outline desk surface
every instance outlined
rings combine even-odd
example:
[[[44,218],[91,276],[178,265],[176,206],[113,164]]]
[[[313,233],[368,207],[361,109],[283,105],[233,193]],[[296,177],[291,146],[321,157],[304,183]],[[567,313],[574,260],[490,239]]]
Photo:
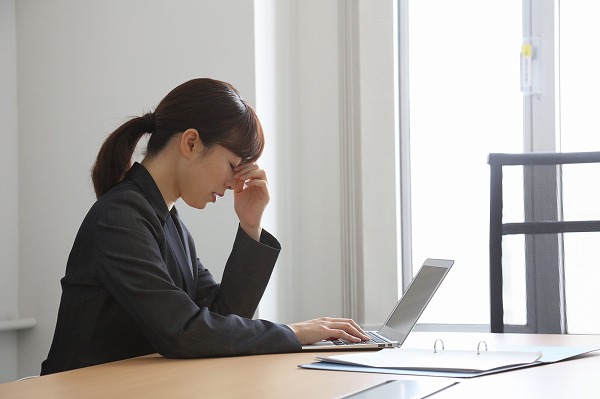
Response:
[[[299,369],[296,365],[313,361],[314,353],[300,353],[226,358],[175,360],[153,355],[15,382],[0,384],[0,398],[97,398],[118,397],[171,398],[196,396],[226,398],[336,398],[393,379],[417,380],[425,384],[429,381],[439,381],[439,377],[420,377],[380,374]],[[600,368],[600,351],[578,359],[464,380],[457,385],[436,394],[435,398],[496,397],[511,398],[596,397],[600,391],[598,372]],[[414,332],[407,341],[404,347],[432,347],[436,338],[442,338],[447,349],[452,348],[470,349],[481,340],[485,340],[491,348],[497,345],[573,345],[600,344],[600,335],[552,335],[461,333],[428,333]]]

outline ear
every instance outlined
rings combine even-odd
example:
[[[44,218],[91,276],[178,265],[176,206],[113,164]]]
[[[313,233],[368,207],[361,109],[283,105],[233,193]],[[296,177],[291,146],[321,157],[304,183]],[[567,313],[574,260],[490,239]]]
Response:
[[[189,158],[194,154],[200,153],[204,147],[199,135],[198,130],[190,128],[184,131],[181,137],[180,142],[180,151],[184,157]]]

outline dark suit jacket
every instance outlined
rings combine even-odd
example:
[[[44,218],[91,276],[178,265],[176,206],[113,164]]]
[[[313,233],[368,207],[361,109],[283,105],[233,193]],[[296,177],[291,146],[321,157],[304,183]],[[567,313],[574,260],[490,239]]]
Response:
[[[48,357],[42,364],[42,375],[157,352],[166,357],[183,358],[242,355],[297,351],[301,348],[295,334],[286,326],[265,321],[251,319],[265,290],[280,249],[278,241],[264,230],[259,244],[239,229],[220,284],[215,281],[196,256],[194,243],[190,234],[178,217],[175,207],[170,213],[153,179],[142,165],[134,164],[123,181],[96,202],[84,220],[76,237],[61,284],[63,290],[55,333]]]

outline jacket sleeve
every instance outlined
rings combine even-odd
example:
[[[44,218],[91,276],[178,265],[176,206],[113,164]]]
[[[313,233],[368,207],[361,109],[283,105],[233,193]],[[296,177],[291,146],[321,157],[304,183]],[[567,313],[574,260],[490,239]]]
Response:
[[[198,275],[196,295],[196,303],[201,307],[206,307],[222,315],[235,314],[247,318],[251,318],[255,312],[263,295],[269,281],[281,248],[279,242],[267,231],[263,230],[259,243],[248,236],[239,226],[232,250],[226,265],[220,285],[215,286],[212,276],[198,260]]]
[[[270,255],[261,255],[249,264],[243,259],[255,252],[247,247],[253,245],[238,237],[225,271],[222,286],[218,291],[218,305],[209,308],[201,301],[195,302],[172,279],[174,258],[166,241],[161,223],[155,212],[143,196],[129,194],[107,204],[107,209],[98,214],[97,228],[93,229],[94,240],[102,245],[93,245],[90,256],[102,282],[143,332],[158,353],[166,357],[183,358],[259,354],[298,351],[301,347],[294,333],[287,326],[263,320],[253,320],[249,318],[261,297],[273,267],[271,263],[261,261],[260,256],[273,257],[272,248],[266,251]],[[215,289],[214,281],[205,275],[198,277],[198,285],[209,284]],[[244,292],[250,282],[255,287],[248,293]],[[262,269],[258,264],[265,265]]]

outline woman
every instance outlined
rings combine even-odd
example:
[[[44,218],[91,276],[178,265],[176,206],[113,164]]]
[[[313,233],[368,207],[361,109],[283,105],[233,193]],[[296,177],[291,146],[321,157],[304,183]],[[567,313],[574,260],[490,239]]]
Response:
[[[92,170],[92,179],[98,199],[85,218],[76,237],[61,284],[63,289],[55,333],[48,357],[42,364],[42,375],[158,352],[166,357],[181,358],[259,354],[298,351],[302,345],[330,338],[342,338],[356,342],[369,339],[351,319],[322,318],[288,326],[252,318],[268,282],[280,250],[279,242],[261,227],[261,218],[270,197],[266,174],[256,163],[264,147],[262,128],[256,115],[230,84],[210,79],[194,79],[174,88],[160,103],[154,112],[129,120],[110,135],[102,145]],[[221,284],[217,284],[198,259],[191,235],[179,218],[174,204],[180,198],[190,206],[201,209],[224,194],[226,190],[233,190],[235,211],[239,219],[239,226],[231,254],[225,268]],[[132,154],[140,138],[151,132],[143,162],[131,165]]]

